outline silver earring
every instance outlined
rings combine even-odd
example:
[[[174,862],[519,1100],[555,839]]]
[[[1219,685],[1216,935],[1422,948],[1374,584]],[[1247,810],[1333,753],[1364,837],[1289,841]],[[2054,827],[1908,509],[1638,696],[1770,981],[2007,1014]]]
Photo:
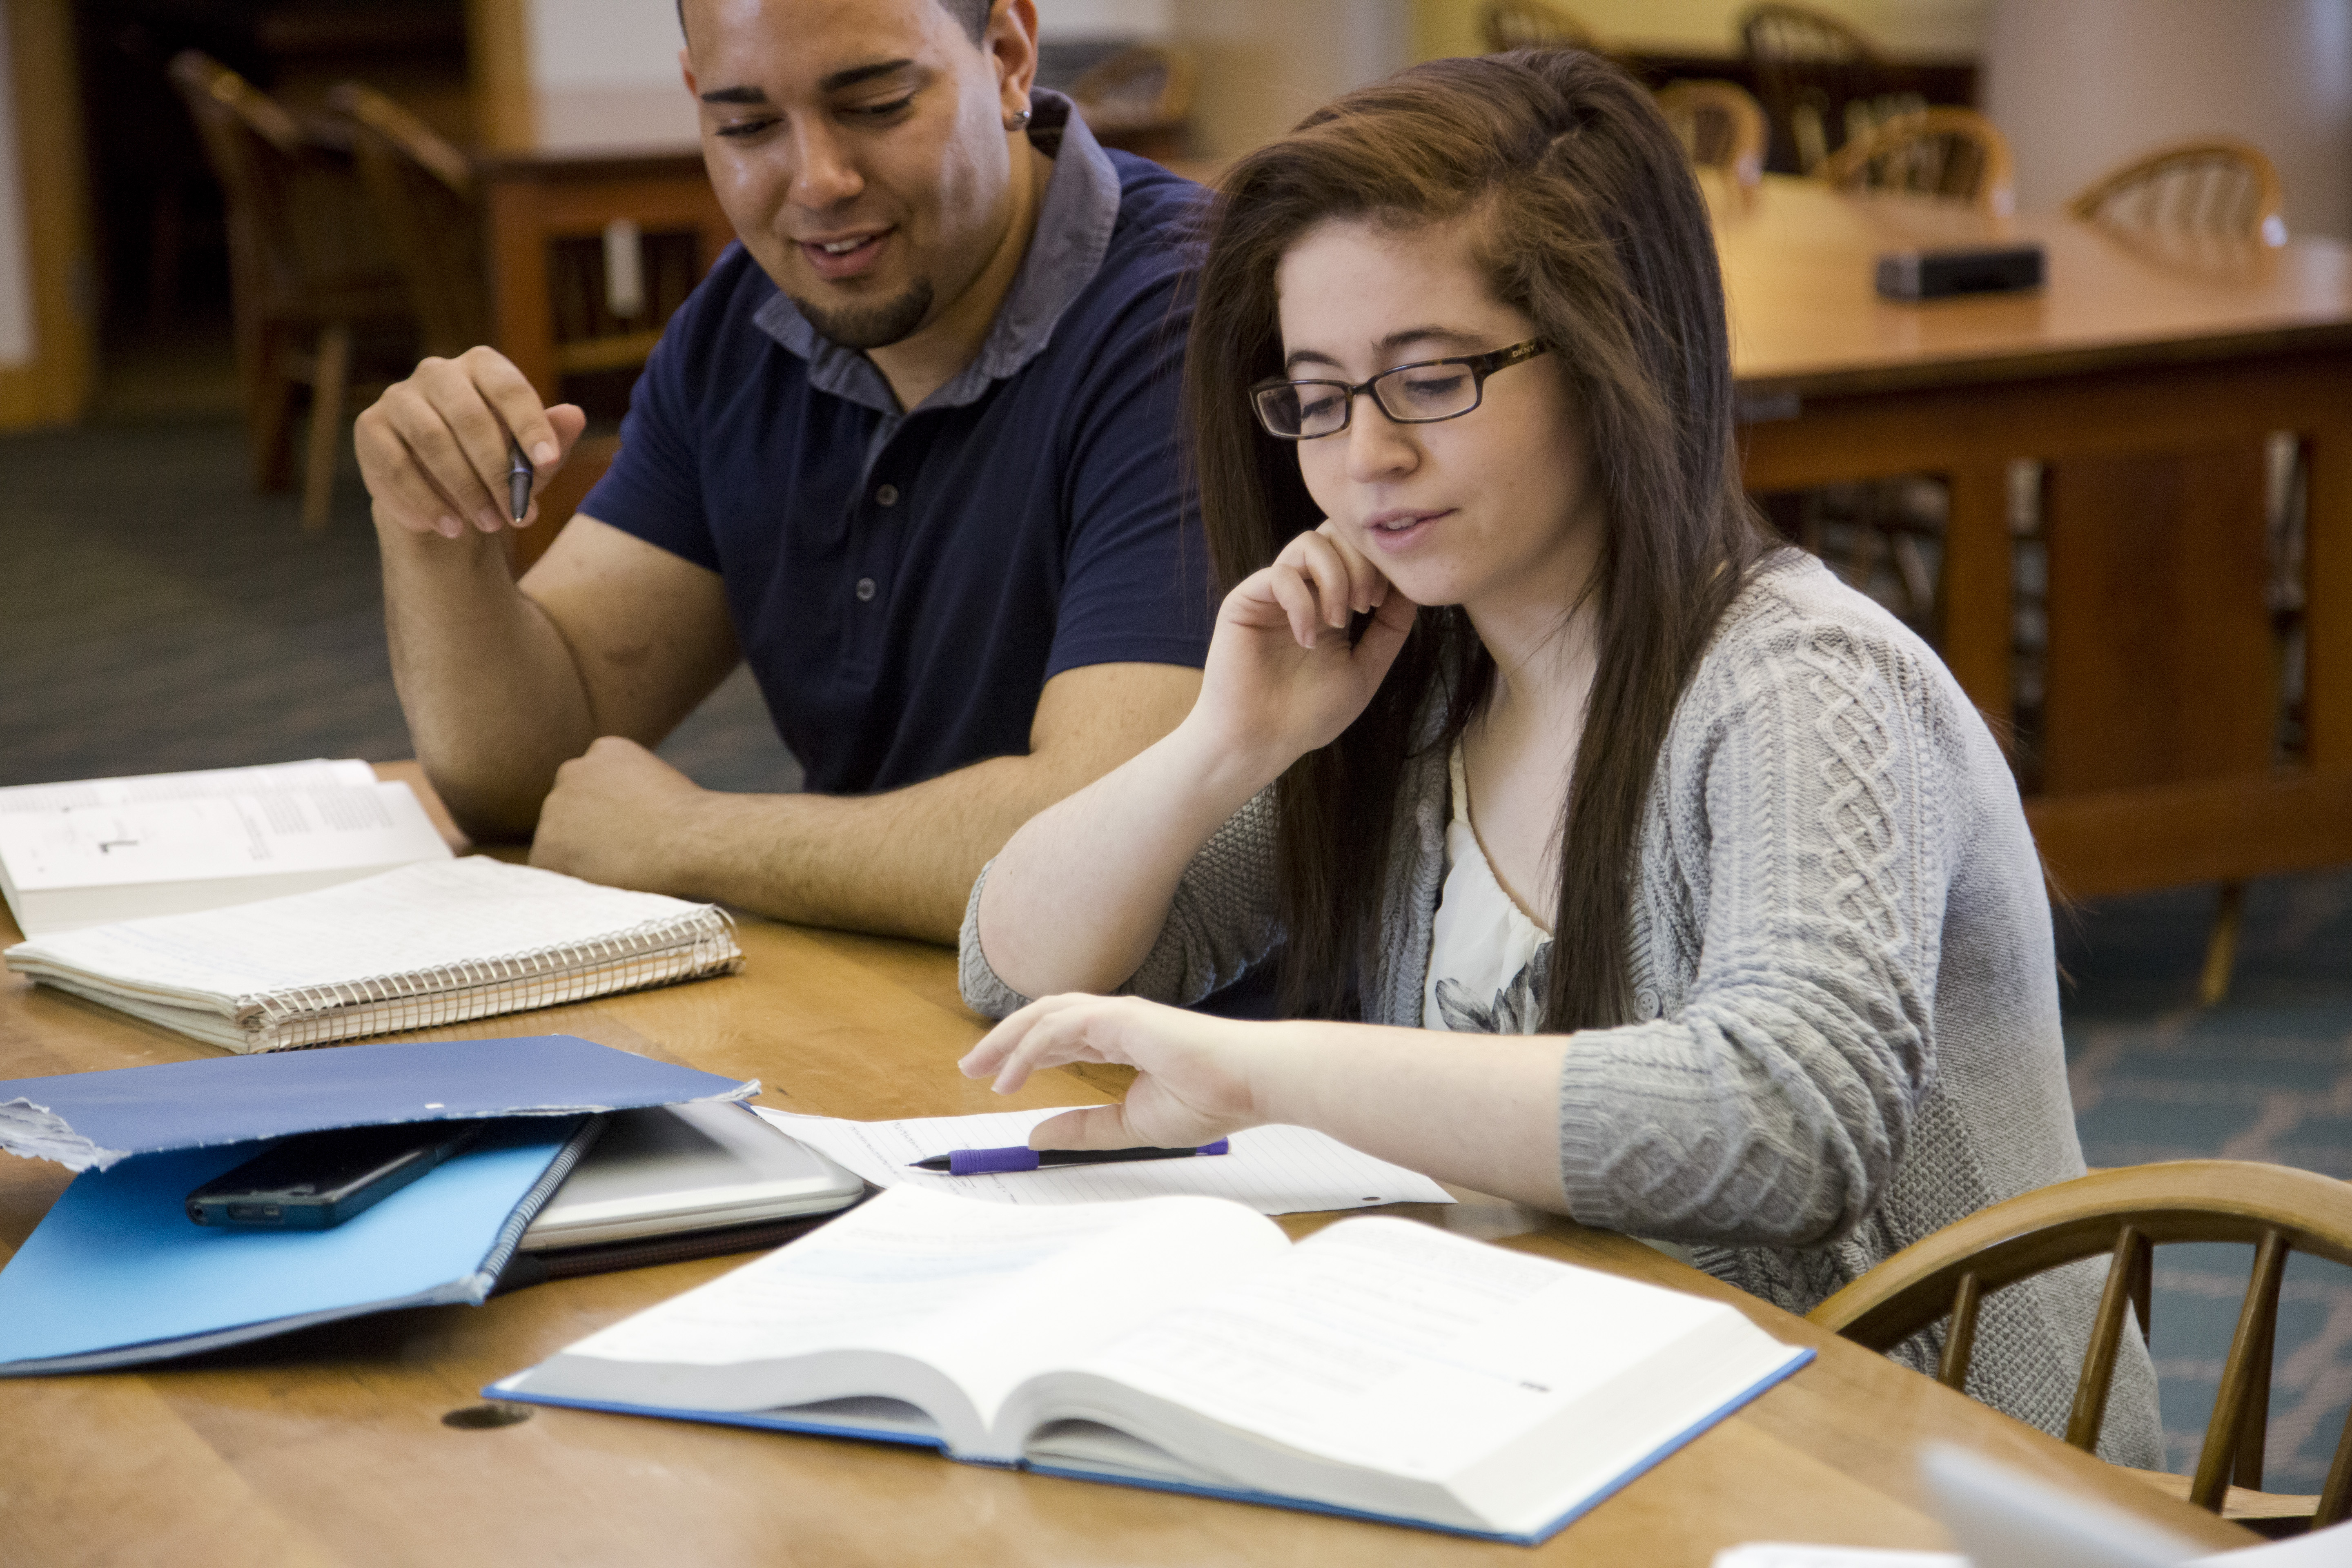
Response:
[[[1004,127],[1008,132],[1024,130],[1030,123],[1033,118],[1033,110],[1025,107],[1015,111]]]

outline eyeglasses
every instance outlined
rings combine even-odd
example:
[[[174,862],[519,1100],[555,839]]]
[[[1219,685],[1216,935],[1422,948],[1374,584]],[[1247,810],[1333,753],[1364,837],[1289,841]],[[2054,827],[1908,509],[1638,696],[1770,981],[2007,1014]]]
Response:
[[[1549,345],[1538,338],[1487,353],[1413,363],[1388,369],[1360,385],[1339,381],[1268,379],[1251,387],[1250,396],[1257,416],[1267,432],[1279,439],[1301,441],[1339,433],[1349,426],[1356,395],[1369,391],[1388,418],[1399,424],[1433,423],[1463,416],[1481,405],[1485,380],[1496,372],[1548,353]]]

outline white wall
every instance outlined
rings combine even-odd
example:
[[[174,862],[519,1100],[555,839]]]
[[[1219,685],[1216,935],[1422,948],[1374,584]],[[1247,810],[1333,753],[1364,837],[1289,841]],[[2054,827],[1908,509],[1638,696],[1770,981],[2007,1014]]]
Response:
[[[677,53],[683,43],[673,5],[662,0],[533,0],[530,6],[530,76],[538,90],[634,87],[677,87]]]
[[[5,3],[0,3],[0,367],[20,366],[35,359],[37,348],[28,247],[15,100],[15,75]]]
[[[1989,29],[1984,78],[1985,108],[2010,138],[2016,159],[2019,205],[2025,210],[2053,210],[2105,170],[2161,142],[2223,132],[2260,145],[2281,168],[2289,231],[2352,237],[2352,0],[1996,0]]]
[[[1740,47],[1735,25],[1751,0],[1570,0],[1564,7],[1591,27],[1605,41],[1612,43],[1661,44],[1703,50],[1736,52]],[[1895,51],[1973,54],[1980,45],[1989,0],[1812,0],[1816,5],[1843,18]]]
[[[1415,21],[1410,0],[1184,0],[1175,8],[1173,37],[1199,52],[1202,68],[1194,126],[1202,155],[1235,156],[1281,134],[1314,108],[1339,93],[1410,63]]]
[[[1094,38],[1166,38],[1173,32],[1177,0],[1036,0],[1041,37],[1055,41],[1077,41]]]

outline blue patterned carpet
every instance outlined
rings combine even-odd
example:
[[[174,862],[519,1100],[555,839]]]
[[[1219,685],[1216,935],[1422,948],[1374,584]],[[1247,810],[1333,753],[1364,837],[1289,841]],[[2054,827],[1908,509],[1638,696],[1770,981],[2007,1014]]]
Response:
[[[2289,1164],[2352,1181],[2352,873],[2275,879],[2249,887],[2240,961],[2230,1001],[2208,1012],[2193,1006],[2194,984],[2214,897],[2209,889],[2150,895],[2087,908],[2061,949],[2075,984],[2067,1001],[2067,1039],[2073,1095],[2087,1161],[2100,1166],[2210,1156]],[[2345,1268],[2299,1257],[2291,1261],[2283,1292],[2265,1480],[2272,1490],[2316,1492],[2352,1403],[2352,1277]],[[2191,1469],[2252,1265],[2251,1247],[2183,1247],[2158,1251],[2152,1321],[2171,1468]]]
[[[245,487],[241,439],[233,422],[198,419],[0,438],[0,784],[256,763],[317,755],[386,760],[411,754],[384,652],[374,543],[354,471],[343,476],[332,528],[317,537],[300,531],[292,498],[256,498]],[[2278,1162],[2352,1179],[2352,872],[2274,879],[2250,889],[2238,983],[2229,1003],[2207,1013],[2190,1005],[2213,894],[2200,889],[2093,905],[2077,912],[2062,942],[2074,1090],[2086,1156],[2096,1166],[2203,1155]],[[2352,1285],[2342,1269],[2296,1261],[2284,1293],[2268,1482],[2275,1490],[2316,1490],[2352,1394]],[[2159,1254],[2154,1329],[2175,1468],[2191,1464],[2247,1273],[2246,1249],[2178,1249]],[[788,790],[799,777],[747,679],[738,674],[664,746],[664,754],[707,786]]]
[[[347,455],[331,528],[315,535],[301,531],[296,497],[257,497],[247,487],[242,437],[235,423],[191,421],[0,437],[0,784],[329,756],[391,760],[413,755],[384,649],[376,546],[355,464]],[[784,791],[798,787],[799,768],[780,743],[750,678],[739,672],[673,735],[661,752],[709,788]]]

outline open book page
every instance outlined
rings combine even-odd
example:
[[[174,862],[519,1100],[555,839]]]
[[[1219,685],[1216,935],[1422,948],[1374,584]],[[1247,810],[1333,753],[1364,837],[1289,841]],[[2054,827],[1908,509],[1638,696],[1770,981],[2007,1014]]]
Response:
[[[313,760],[289,763],[16,786],[0,788],[0,816],[76,807],[112,806],[214,796],[339,787],[365,787],[377,782],[371,764],[356,760]]]
[[[449,858],[449,851],[406,784],[328,783],[259,791],[157,798],[40,811],[0,811],[0,855],[19,891],[215,879],[354,868],[382,868],[415,861]]]
[[[908,1185],[988,1202],[1026,1205],[1088,1204],[1183,1194],[1229,1198],[1268,1215],[1352,1209],[1400,1203],[1453,1203],[1453,1197],[1430,1178],[1355,1150],[1311,1129],[1278,1124],[1234,1133],[1228,1155],[1072,1167],[964,1177],[908,1168],[912,1162],[958,1149],[1023,1146],[1034,1126],[1065,1108],[880,1121],[859,1121],[792,1114],[754,1107],[760,1115],[879,1186]]]
[[[19,944],[7,952],[9,966],[37,974],[50,970],[85,976],[124,989],[194,1002],[265,997],[313,987],[351,986],[376,977],[442,973],[447,985],[489,982],[531,973],[520,961],[542,950],[609,942],[649,931],[719,919],[710,909],[667,897],[606,888],[542,870],[475,858],[422,864],[320,890],[198,913],[119,922]]]
[[[1656,1445],[1634,1443],[1622,1453],[1611,1413],[1591,1406],[1595,1395],[1731,1310],[1717,1304],[1462,1238],[1407,1221],[1364,1217],[1338,1224],[1296,1246],[1288,1256],[1213,1299],[1162,1313],[1087,1358],[1078,1369],[1307,1455],[1403,1479],[1443,1483],[1495,1528],[1531,1529],[1543,1521],[1526,1517],[1527,1476],[1500,1487],[1465,1484],[1482,1462],[1521,1444],[1538,1494],[1547,1498],[1577,1478],[1578,1458],[1547,1429],[1569,1415],[1599,1431],[1612,1462],[1622,1467]],[[1378,1489],[1360,1498],[1335,1497],[1322,1467],[1293,1463],[1278,1451],[1248,1454],[1250,1485],[1380,1510]],[[1178,1425],[1138,1433],[1186,1460],[1231,1472],[1232,1457],[1206,1451]]]
[[[1016,1458],[1018,1442],[985,1434],[1008,1394],[1024,1379],[1086,1352],[1151,1311],[1196,1299],[1289,1247],[1278,1227],[1230,1204],[1185,1199],[1035,1210],[972,1204],[902,1188],[755,1262],[583,1340],[547,1364],[500,1384],[514,1392],[623,1399],[635,1380],[585,1363],[650,1363],[659,1367],[657,1402],[675,1407],[740,1412],[865,1394],[915,1395],[918,1385],[867,1359],[844,1352],[868,1351],[906,1357],[938,1371],[970,1406],[973,1427],[960,1431],[949,1409],[932,1409],[963,1457]],[[796,1357],[823,1359],[798,1370],[774,1366]]]

